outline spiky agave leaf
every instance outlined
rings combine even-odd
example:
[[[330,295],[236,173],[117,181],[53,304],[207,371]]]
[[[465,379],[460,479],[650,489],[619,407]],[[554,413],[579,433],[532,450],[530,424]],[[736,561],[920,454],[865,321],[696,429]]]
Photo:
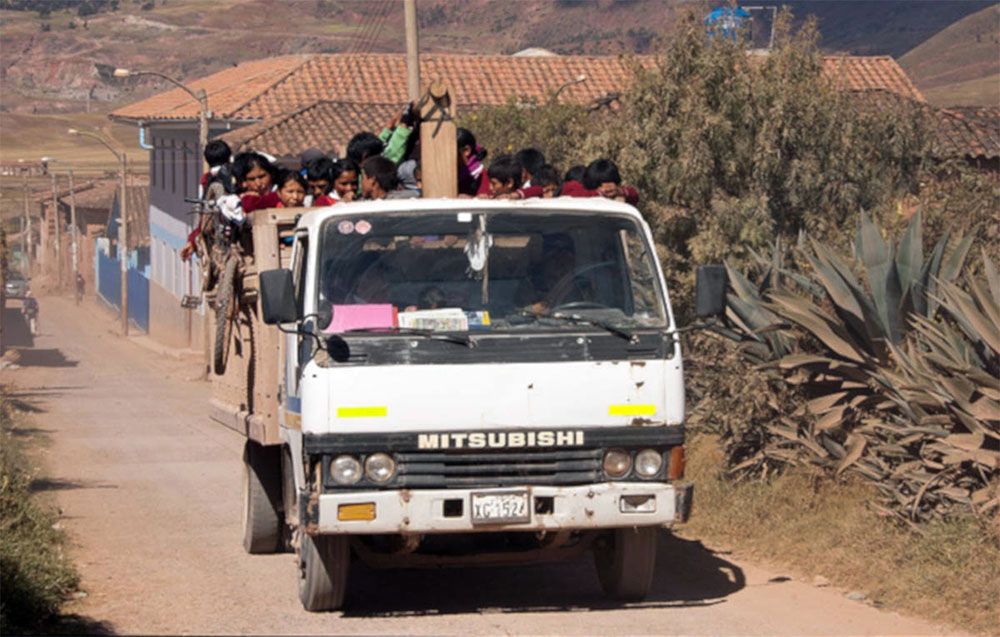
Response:
[[[745,455],[740,470],[755,470],[771,462],[818,465],[835,474],[852,471],[873,482],[900,518],[921,520],[969,507],[988,512],[1000,508],[1000,499],[986,489],[1000,470],[1000,286],[995,265],[983,254],[985,278],[956,281],[966,262],[971,242],[967,236],[949,252],[949,237],[944,235],[924,261],[919,214],[912,219],[897,248],[885,243],[876,225],[863,214],[854,246],[867,286],[858,281],[849,264],[823,245],[813,242],[805,255],[813,270],[797,275],[810,277],[806,285],[788,276],[763,276],[759,287],[731,269],[735,293],[730,296],[730,309],[742,338],[752,340],[756,362],[767,358],[760,348],[769,346],[772,363],[766,367],[775,379],[799,387],[804,398],[795,411],[766,425],[769,438],[763,440],[759,452]],[[778,330],[783,339],[779,348],[763,338],[760,330],[786,323],[795,328]],[[774,259],[765,266],[773,271],[781,262]]]

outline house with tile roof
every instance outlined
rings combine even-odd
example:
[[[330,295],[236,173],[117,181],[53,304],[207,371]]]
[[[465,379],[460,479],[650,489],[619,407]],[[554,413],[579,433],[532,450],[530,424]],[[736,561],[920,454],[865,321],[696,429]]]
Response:
[[[407,101],[405,57],[401,54],[317,54],[283,56],[244,63],[186,83],[193,90],[206,89],[210,111],[210,137],[227,139],[234,150],[253,147],[293,158],[309,146],[342,151],[352,133],[367,129],[377,131],[393,111]],[[193,265],[178,258],[194,220],[183,198],[197,195],[201,152],[197,142],[198,104],[182,89],[174,89],[119,108],[109,115],[113,120],[138,126],[143,131],[149,152],[149,219],[152,263],[150,300],[160,311],[182,313],[178,303],[198,279]],[[654,57],[532,55],[528,56],[437,54],[421,55],[421,80],[424,85],[437,78],[446,79],[459,108],[465,110],[504,104],[510,99],[544,100],[565,85],[559,99],[565,103],[588,104],[627,89],[636,68],[655,65]],[[921,102],[924,98],[892,58],[836,56],[824,60],[824,70],[835,83],[850,91],[887,90]],[[192,344],[168,337],[166,341],[184,347]],[[570,83],[582,75],[585,81]]]
[[[907,107],[924,119],[933,138],[929,156],[937,162],[960,161],[978,170],[1000,172],[1000,107],[949,107],[941,108],[888,91],[868,91],[858,104],[863,108],[881,111],[902,106]]]
[[[937,159],[961,159],[981,170],[1000,172],[1000,107],[949,107],[935,110],[936,136],[937,145],[934,151]]]

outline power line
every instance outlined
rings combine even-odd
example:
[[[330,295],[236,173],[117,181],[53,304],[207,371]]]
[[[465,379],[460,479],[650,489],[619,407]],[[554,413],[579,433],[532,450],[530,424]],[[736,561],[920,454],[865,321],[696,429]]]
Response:
[[[384,0],[381,6],[370,16],[369,27],[364,31],[350,54],[350,61],[354,71],[350,76],[352,83],[361,81],[362,75],[362,61],[366,59],[380,32],[395,0]]]

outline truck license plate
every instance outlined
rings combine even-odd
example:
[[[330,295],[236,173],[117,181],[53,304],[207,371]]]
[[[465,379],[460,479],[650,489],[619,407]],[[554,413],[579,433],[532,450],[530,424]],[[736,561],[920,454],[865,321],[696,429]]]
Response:
[[[472,524],[522,523],[531,521],[528,505],[529,500],[527,491],[519,491],[504,493],[475,493],[471,494]]]

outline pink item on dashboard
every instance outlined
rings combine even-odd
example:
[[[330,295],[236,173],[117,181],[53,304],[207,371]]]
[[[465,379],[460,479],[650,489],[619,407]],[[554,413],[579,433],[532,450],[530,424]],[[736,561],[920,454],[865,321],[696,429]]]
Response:
[[[327,334],[336,333],[342,333],[353,329],[374,328],[392,328],[398,325],[397,311],[393,304],[363,304],[345,305],[333,304],[332,309],[332,319],[330,325],[322,332]]]

